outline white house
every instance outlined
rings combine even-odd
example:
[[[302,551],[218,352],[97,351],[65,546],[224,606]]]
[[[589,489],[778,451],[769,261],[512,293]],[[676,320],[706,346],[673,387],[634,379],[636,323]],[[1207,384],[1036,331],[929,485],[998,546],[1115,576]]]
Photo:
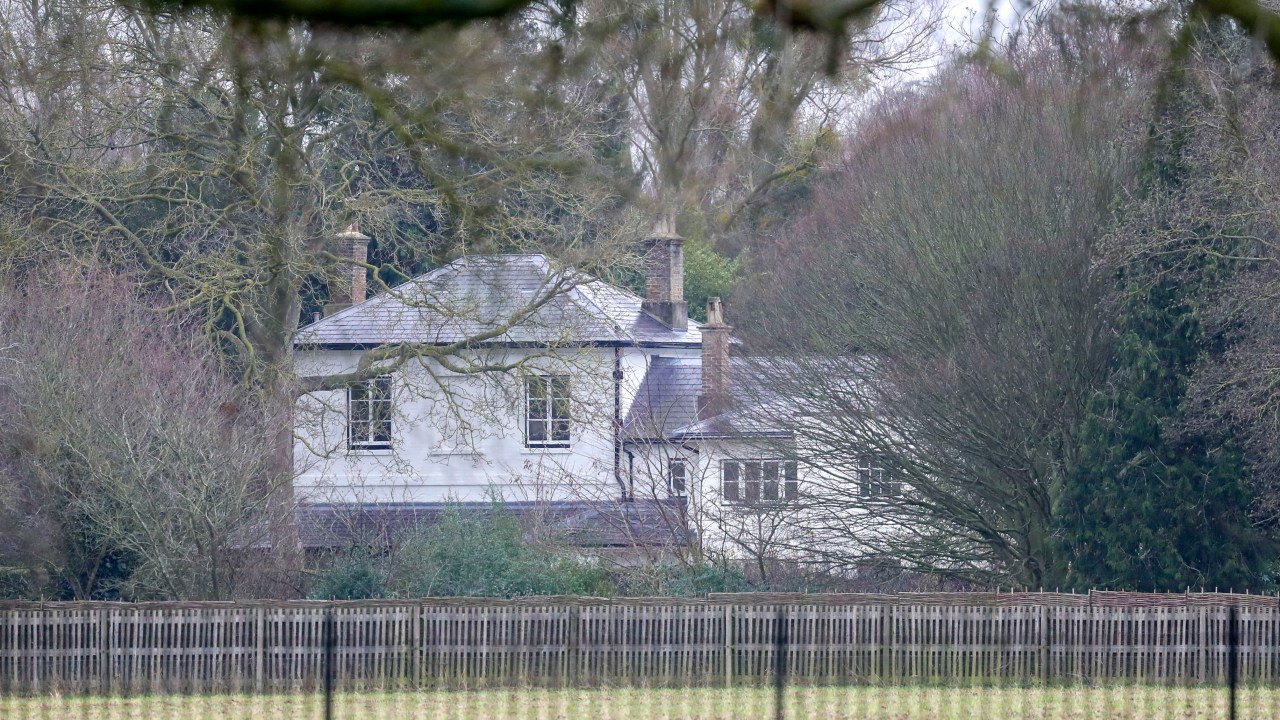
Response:
[[[667,232],[649,239],[646,298],[535,255],[467,256],[372,298],[364,299],[362,267],[353,279],[352,303],[301,329],[295,339],[299,375],[342,377],[359,371],[363,378],[305,396],[297,407],[296,494],[303,504],[299,528],[305,544],[320,547],[357,541],[432,517],[449,502],[487,507],[496,497],[518,512],[540,512],[585,546],[678,548],[710,543],[729,551],[775,540],[785,525],[787,503],[801,496],[804,472],[786,452],[789,433],[751,421],[735,401],[734,377],[748,375],[745,365],[730,362],[731,339],[718,298],[711,301],[707,325],[689,319],[683,295],[683,240]],[[362,260],[367,238],[352,232],[353,250]]]

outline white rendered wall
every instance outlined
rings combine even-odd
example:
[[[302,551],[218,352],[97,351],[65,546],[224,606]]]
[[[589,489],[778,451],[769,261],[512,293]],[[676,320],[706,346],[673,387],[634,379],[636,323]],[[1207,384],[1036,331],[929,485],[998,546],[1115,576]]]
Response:
[[[346,390],[319,392],[302,398],[297,405],[296,488],[301,501],[382,503],[397,502],[485,501],[496,495],[510,501],[582,499],[615,500],[622,494],[614,475],[614,425],[615,391],[625,418],[647,367],[649,351],[632,347],[615,350],[624,378],[615,388],[614,378],[615,348],[569,348],[552,351],[510,349],[486,351],[485,360],[492,363],[522,362],[522,371],[569,375],[573,404],[570,448],[546,449],[525,447],[522,381],[518,372],[459,375],[432,363],[413,362],[393,377],[394,408],[391,450],[348,450]],[[362,351],[299,351],[296,361],[301,375],[354,371]]]
[[[831,507],[832,493],[858,492],[855,484],[823,468],[801,462],[797,466],[799,497],[793,500],[765,501],[752,504],[726,501],[723,496],[721,465],[724,460],[785,460],[789,454],[776,440],[753,442],[745,440],[716,439],[676,444],[628,444],[630,465],[639,496],[669,497],[668,470],[670,461],[677,459],[685,461],[688,487],[688,522],[697,539],[699,550],[709,556],[749,561],[763,557],[784,558],[804,555],[795,548],[836,541],[852,550],[851,537],[816,537],[812,529]]]

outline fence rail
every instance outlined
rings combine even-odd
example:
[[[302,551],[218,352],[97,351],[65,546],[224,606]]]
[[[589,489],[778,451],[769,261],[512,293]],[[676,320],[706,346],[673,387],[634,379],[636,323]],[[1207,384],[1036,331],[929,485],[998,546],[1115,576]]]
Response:
[[[1225,683],[1233,655],[1241,681],[1280,685],[1280,597],[1208,593],[1152,594],[1094,592],[1089,594],[1025,593],[959,593],[870,595],[738,594],[695,600],[662,598],[616,599],[563,597],[496,600],[474,598],[344,602],[0,603],[0,693],[279,692],[321,688],[326,682],[350,689],[532,685],[575,686],[627,684],[689,686],[769,683],[781,667],[798,682],[896,684],[926,682],[1078,683],[1082,682]],[[1238,632],[1231,654],[1231,616]]]

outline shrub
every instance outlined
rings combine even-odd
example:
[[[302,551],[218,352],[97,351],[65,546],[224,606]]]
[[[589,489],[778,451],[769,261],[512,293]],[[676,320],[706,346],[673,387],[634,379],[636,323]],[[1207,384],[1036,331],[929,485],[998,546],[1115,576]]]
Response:
[[[395,595],[403,597],[443,596],[475,596],[502,597],[569,594],[586,595],[611,594],[613,589],[607,573],[575,557],[569,547],[553,538],[535,540],[517,518],[496,502],[484,511],[465,511],[457,507],[447,508],[434,524],[415,528],[404,535],[391,555],[387,583]]]
[[[331,567],[320,574],[309,595],[311,599],[330,600],[355,600],[387,597],[384,571],[370,554],[361,552],[352,552],[342,557]]]

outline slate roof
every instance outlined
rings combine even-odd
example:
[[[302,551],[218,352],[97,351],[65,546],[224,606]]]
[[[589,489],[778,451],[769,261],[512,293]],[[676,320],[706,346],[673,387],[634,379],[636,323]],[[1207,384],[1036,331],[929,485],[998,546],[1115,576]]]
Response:
[[[665,547],[687,544],[689,531],[684,523],[682,500],[673,498],[668,500],[605,501],[503,502],[501,508],[519,518],[535,518],[562,533],[571,544],[580,547]],[[298,530],[302,546],[307,549],[332,549],[356,546],[386,547],[399,534],[415,526],[434,524],[445,510],[452,507],[464,512],[490,513],[494,505],[484,503],[301,504],[296,512]]]
[[[624,431],[635,440],[667,438],[671,431],[697,421],[697,402],[701,387],[701,358],[654,357],[650,364],[624,422]]]
[[[688,331],[674,331],[641,310],[642,298],[574,269],[558,269],[542,254],[467,256],[300,329],[294,339],[298,347],[361,348],[404,342],[450,344],[491,332],[498,333],[486,343],[527,345],[584,344],[668,346],[700,346],[700,325],[690,319]],[[503,324],[528,309],[532,303],[551,297],[512,328],[499,333]]]
[[[760,392],[762,380],[751,360],[744,358],[730,358],[730,386],[735,409],[701,422],[697,415],[697,405],[701,387],[701,358],[654,357],[624,422],[624,430],[632,442],[665,439],[675,440],[720,437],[787,437],[791,432],[762,422],[759,418],[775,414],[753,412],[769,399]]]

